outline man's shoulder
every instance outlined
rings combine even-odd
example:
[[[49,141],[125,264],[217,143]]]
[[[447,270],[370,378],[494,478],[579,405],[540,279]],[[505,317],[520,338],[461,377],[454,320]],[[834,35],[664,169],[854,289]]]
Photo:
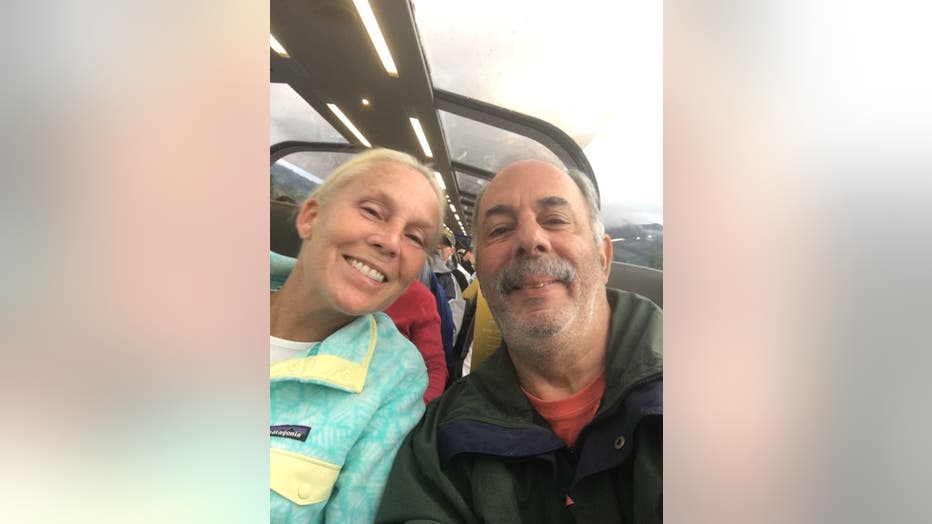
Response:
[[[439,397],[430,403],[428,409],[433,415],[432,422],[437,425],[456,419],[480,419],[493,423],[511,424],[518,420],[528,419],[530,406],[521,391],[510,360],[504,348],[500,348],[469,374],[457,380]]]
[[[616,288],[606,287],[606,295],[614,314],[625,313],[635,310],[647,310],[656,313],[662,317],[662,309],[648,297],[641,295],[637,293]]]
[[[621,387],[606,394],[611,397],[623,391],[629,385],[662,376],[663,368],[663,325],[662,310],[648,298],[634,293],[607,288],[607,295],[612,311],[608,344],[608,369],[613,378],[617,376],[615,383]],[[609,399],[615,401],[620,399]]]
[[[653,331],[662,330],[663,316],[662,309],[647,297],[632,292],[611,288],[606,288],[606,294],[611,310],[611,332],[616,333],[620,330],[628,331],[633,330],[647,329]]]
[[[476,416],[480,416],[493,410],[488,397],[485,393],[483,388],[477,384],[477,377],[471,374],[456,381],[448,387],[440,397],[428,404],[428,414],[432,415],[432,423],[439,424],[456,418]]]

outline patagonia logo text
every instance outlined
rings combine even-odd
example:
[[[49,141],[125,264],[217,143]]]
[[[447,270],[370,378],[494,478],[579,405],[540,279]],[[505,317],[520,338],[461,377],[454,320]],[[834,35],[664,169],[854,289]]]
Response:
[[[283,437],[301,441],[305,441],[311,429],[311,427],[294,425],[280,425],[276,426],[270,426],[270,437]]]

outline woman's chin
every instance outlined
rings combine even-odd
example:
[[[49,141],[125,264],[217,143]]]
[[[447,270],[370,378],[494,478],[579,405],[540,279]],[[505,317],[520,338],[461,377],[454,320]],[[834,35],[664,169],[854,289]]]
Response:
[[[376,312],[381,311],[388,307],[403,294],[407,286],[390,285],[381,289],[376,293],[340,293],[341,296],[335,300],[335,305],[345,314],[355,316],[360,316]]]
[[[390,305],[393,301],[389,301],[384,304],[382,302],[374,301],[361,301],[342,304],[340,308],[344,314],[356,317],[365,315],[380,311],[381,311]]]

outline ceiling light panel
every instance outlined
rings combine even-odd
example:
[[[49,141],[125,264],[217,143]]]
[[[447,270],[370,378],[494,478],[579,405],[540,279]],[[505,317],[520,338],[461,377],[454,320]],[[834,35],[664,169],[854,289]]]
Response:
[[[270,34],[270,45],[272,49],[276,51],[276,53],[285,58],[290,58],[290,57],[285,48],[278,41],[274,36]]]
[[[413,129],[416,135],[425,154],[428,158],[432,158],[433,155],[423,130],[420,122],[417,118],[411,117],[409,119],[411,123]]]
[[[385,69],[389,76],[398,77],[398,71],[388,46],[382,33],[368,0],[354,0],[354,4],[358,12],[369,35],[371,41]]]
[[[445,182],[444,181],[442,176],[438,171],[434,171],[435,176],[438,182],[443,189],[446,190]],[[450,200],[449,195],[447,195],[446,194],[448,202]]]
[[[371,145],[365,137],[353,124],[340,109],[339,107],[332,103],[328,103],[327,106],[348,129],[355,135],[357,139],[367,147],[371,147]]]

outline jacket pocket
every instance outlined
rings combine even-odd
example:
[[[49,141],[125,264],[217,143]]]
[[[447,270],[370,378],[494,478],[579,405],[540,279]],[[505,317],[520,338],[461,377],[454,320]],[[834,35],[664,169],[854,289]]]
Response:
[[[270,489],[297,505],[307,505],[322,502],[328,499],[340,470],[339,466],[292,452],[270,448]]]

